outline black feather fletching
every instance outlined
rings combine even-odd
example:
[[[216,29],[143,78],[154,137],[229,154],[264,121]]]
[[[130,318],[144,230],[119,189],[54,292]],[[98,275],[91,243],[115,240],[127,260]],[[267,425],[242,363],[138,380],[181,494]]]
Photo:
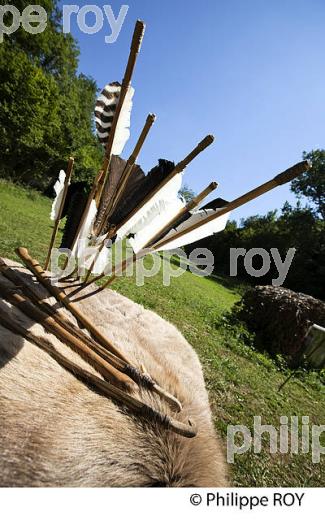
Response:
[[[159,159],[158,163],[146,176],[140,166],[136,165],[125,188],[124,193],[116,208],[108,218],[103,230],[103,234],[107,232],[110,225],[117,225],[125,221],[133,210],[140,205],[144,198],[159,186],[174,169],[176,165],[172,162],[164,159]],[[88,196],[85,183],[80,182],[73,183],[69,186],[62,217],[66,216],[67,218],[62,238],[61,247],[71,249],[78,226],[86,205]],[[102,199],[103,202],[96,218],[96,224],[100,222],[108,205],[115,194],[124,169],[127,162],[118,156],[112,156],[110,168],[110,179]]]
[[[68,189],[62,214],[62,218],[67,217],[63,232],[63,235],[60,247],[71,249],[76,232],[87,202],[88,194],[87,192],[89,189],[86,182],[82,182],[71,183]]]
[[[138,207],[144,199],[146,197],[158,187],[175,168],[175,164],[173,162],[163,159],[159,159],[158,165],[153,168],[146,176],[136,183],[136,184],[130,192],[120,203],[109,219],[110,223],[116,226],[125,221],[134,209]]]
[[[211,209],[215,210],[216,209],[222,208],[228,204],[229,202],[221,198],[215,198],[200,208],[200,210],[204,210]]]
[[[95,222],[95,228],[100,226],[105,214],[106,210],[114,199],[123,173],[127,162],[118,156],[113,155],[111,159],[108,182],[104,189],[100,206]],[[121,197],[121,202],[118,203],[118,207],[122,203],[125,198],[132,194],[137,187],[138,183],[144,179],[145,175],[139,165],[135,165],[126,185],[123,193]],[[108,215],[106,224],[103,228],[104,233],[107,229],[110,220],[110,212]]]

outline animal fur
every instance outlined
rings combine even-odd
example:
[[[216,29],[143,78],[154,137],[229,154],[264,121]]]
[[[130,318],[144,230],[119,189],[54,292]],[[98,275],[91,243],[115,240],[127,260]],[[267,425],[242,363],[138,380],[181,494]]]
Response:
[[[143,418],[133,415],[124,407],[96,393],[63,368],[47,353],[28,341],[0,326],[0,486],[109,486],[113,487],[136,486],[226,486],[228,482],[223,450],[214,430],[200,362],[195,352],[175,327],[150,311],[111,290],[105,290],[94,297],[79,304],[81,309],[103,333],[121,349],[137,367],[144,365],[147,372],[183,403],[183,411],[175,415],[159,397],[140,389],[135,395],[162,412],[184,421],[189,415],[198,427],[198,436],[188,439],[166,430],[161,426]],[[36,334],[47,338],[54,347],[70,359],[95,372],[88,364],[55,337],[4,301],[0,301],[0,313],[9,310],[13,318]],[[32,277],[24,269],[19,268],[22,277],[32,283]],[[42,287],[37,284],[38,291],[44,297],[49,297]],[[7,261],[12,266],[17,264]]]

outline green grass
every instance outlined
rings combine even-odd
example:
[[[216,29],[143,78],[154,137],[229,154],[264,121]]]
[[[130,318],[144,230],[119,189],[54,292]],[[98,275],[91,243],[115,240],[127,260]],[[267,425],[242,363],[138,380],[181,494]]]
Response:
[[[144,286],[138,288],[134,283],[134,278],[120,278],[111,286],[119,292],[159,314],[177,326],[197,352],[202,363],[216,427],[225,440],[228,425],[242,424],[252,430],[254,416],[262,416],[262,424],[270,424],[279,429],[280,416],[309,416],[311,423],[318,425],[325,424],[325,388],[316,372],[311,372],[291,379],[280,393],[278,388],[290,371],[281,369],[270,357],[253,350],[251,338],[243,326],[231,324],[226,315],[239,298],[242,288],[232,280],[218,277],[212,279],[200,278],[188,272],[172,281],[169,287],[162,286],[162,272],[154,277],[146,279]],[[0,181],[0,255],[17,259],[13,250],[20,245],[26,245],[37,258],[44,261],[51,232],[51,223],[49,219],[50,201],[37,193]],[[245,486],[324,486],[325,463],[312,464],[311,454],[285,455],[268,453],[266,438],[261,453],[256,455],[251,451],[236,457],[231,469],[234,485]],[[325,446],[325,434],[322,439]]]

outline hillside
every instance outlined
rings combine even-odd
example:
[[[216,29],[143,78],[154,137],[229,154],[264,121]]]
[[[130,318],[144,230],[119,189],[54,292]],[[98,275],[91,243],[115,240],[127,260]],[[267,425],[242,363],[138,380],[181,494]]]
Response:
[[[226,316],[235,302],[239,300],[241,288],[232,280],[224,278],[202,279],[188,272],[179,278],[172,280],[170,287],[163,287],[161,272],[154,277],[147,279],[143,287],[135,287],[132,278],[121,278],[111,287],[119,292],[159,314],[176,325],[196,350],[201,360],[210,397],[216,428],[225,439],[228,424],[242,424],[252,429],[254,415],[261,415],[263,424],[273,424],[278,430],[280,416],[309,416],[310,422],[318,425],[325,424],[325,391],[316,372],[292,378],[280,393],[277,388],[289,374],[288,370],[282,370],[268,357],[255,351],[249,345],[251,337],[243,327],[231,325]],[[50,201],[37,193],[5,182],[0,182],[0,256],[15,258],[14,249],[21,245],[27,246],[34,257],[44,262],[51,233],[51,223],[49,219]],[[269,454],[264,445],[261,454],[255,454],[250,451],[237,457],[231,469],[235,486],[324,486],[325,462],[313,465],[310,454],[294,455]]]

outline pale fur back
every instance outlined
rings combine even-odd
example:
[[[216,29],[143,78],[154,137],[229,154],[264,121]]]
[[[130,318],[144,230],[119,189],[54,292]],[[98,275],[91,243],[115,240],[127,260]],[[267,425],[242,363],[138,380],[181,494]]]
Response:
[[[182,401],[183,412],[174,414],[160,398],[142,390],[135,395],[162,412],[184,421],[189,415],[198,427],[198,435],[191,440],[166,430],[161,426],[129,413],[127,409],[91,390],[38,347],[0,326],[0,486],[227,486],[227,471],[222,448],[214,430],[200,362],[195,352],[175,327],[150,311],[111,290],[105,290],[96,296],[80,303],[80,308],[104,334],[118,346],[138,368],[143,365],[148,373],[162,386]],[[56,349],[89,370],[89,365],[56,338],[5,302],[0,301],[0,313],[9,308],[13,319],[22,324],[34,333],[47,338]],[[21,276],[33,283],[31,277],[24,269],[20,269]],[[38,286],[39,294],[46,295],[43,289]],[[8,261],[9,265],[18,265]]]

